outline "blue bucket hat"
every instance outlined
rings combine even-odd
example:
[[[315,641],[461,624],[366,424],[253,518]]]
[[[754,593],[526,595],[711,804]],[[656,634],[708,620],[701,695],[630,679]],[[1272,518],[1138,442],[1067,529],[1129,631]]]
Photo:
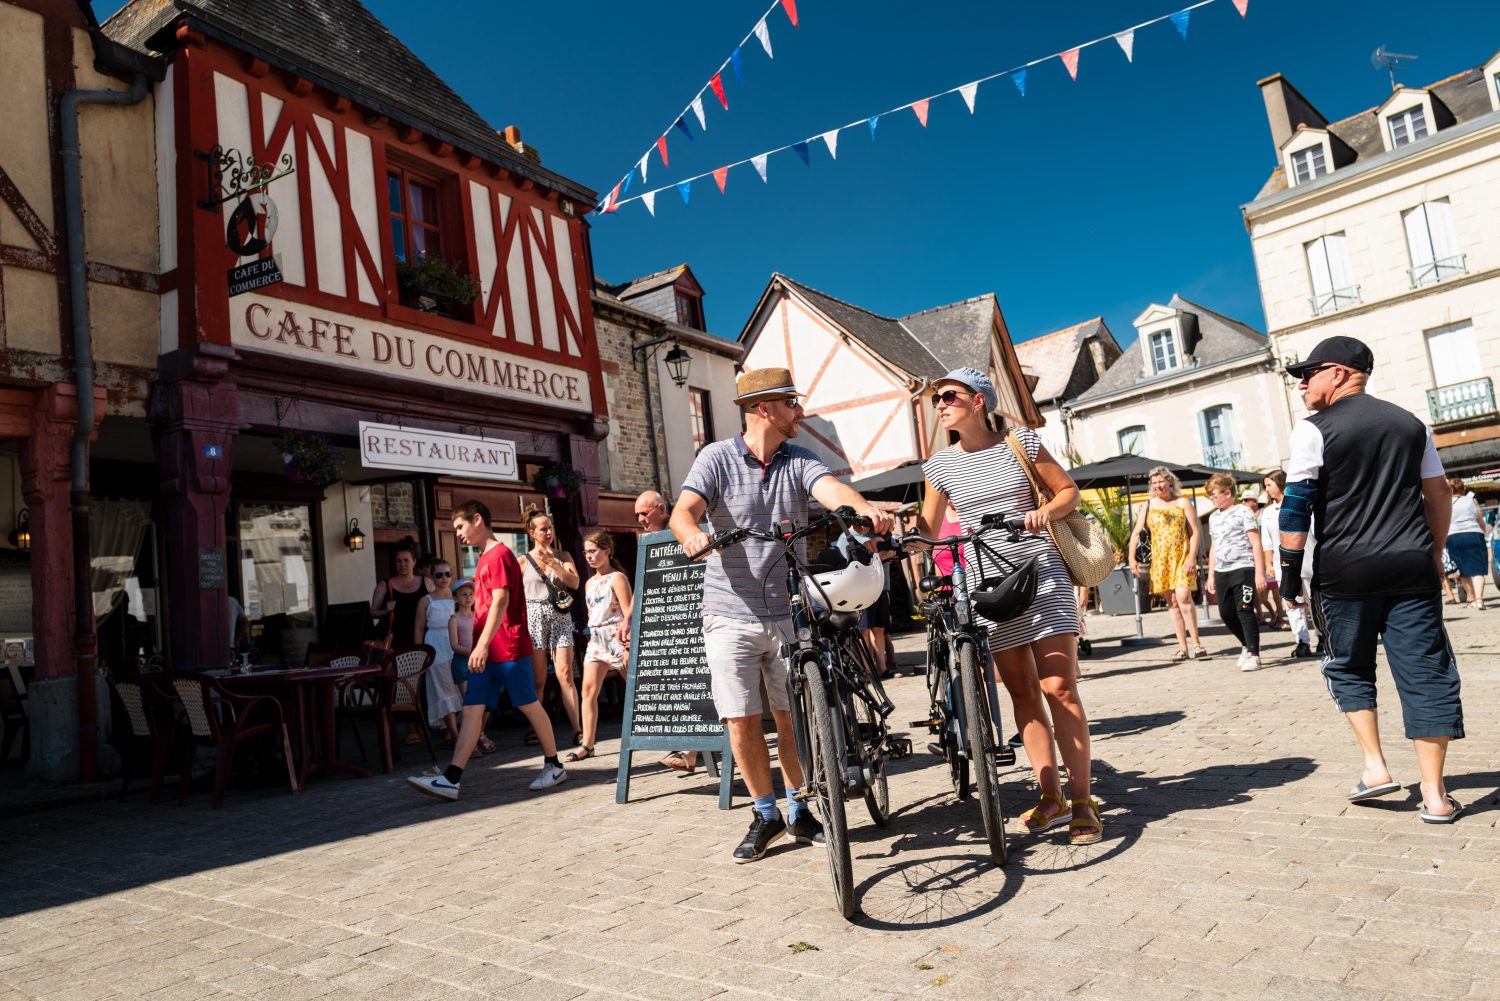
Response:
[[[991,379],[984,373],[972,367],[961,367],[951,371],[940,379],[934,381],[933,385],[945,382],[955,382],[982,396],[985,403],[985,412],[991,413],[999,409],[998,393]]]

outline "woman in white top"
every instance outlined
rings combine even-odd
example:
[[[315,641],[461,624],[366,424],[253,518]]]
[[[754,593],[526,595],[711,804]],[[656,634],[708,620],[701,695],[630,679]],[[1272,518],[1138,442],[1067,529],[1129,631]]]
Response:
[[[1016,720],[1041,792],[1039,804],[1017,817],[1023,831],[1036,833],[1067,824],[1072,845],[1094,844],[1102,839],[1102,823],[1091,790],[1091,752],[1088,724],[1077,686],[1078,613],[1074,588],[1062,558],[1046,533],[1046,525],[1068,515],[1079,504],[1079,489],[1029,428],[1017,428],[1016,436],[1053,498],[1038,508],[1028,477],[1007,442],[1007,433],[990,412],[998,408],[998,395],[989,377],[974,368],[956,369],[934,385],[933,402],[942,429],[956,433],[959,440],[923,463],[928,487],[918,526],[922,535],[936,537],[946,505],[951,502],[965,530],[977,529],[981,516],[991,513],[1024,514],[1028,534],[1012,545],[995,536],[988,543],[1012,563],[1036,556],[1040,561],[1038,593],[1029,610],[1009,622],[989,627],[989,646],[1000,677],[1012,699]],[[971,545],[963,553],[971,587],[977,587],[983,572]],[[1068,772],[1070,803],[1063,796],[1054,747],[1060,749]]]
[[[528,552],[520,558],[529,632],[533,643],[532,663],[535,686],[539,699],[545,692],[549,654],[558,680],[563,705],[573,729],[572,743],[576,745],[582,737],[577,690],[574,677],[574,627],[571,613],[554,608],[547,582],[571,592],[579,586],[580,576],[570,555],[557,544],[555,527],[551,515],[533,508],[526,515],[526,530],[531,543]]]
[[[1469,590],[1471,606],[1477,610],[1485,610],[1484,591],[1489,562],[1482,518],[1478,503],[1473,493],[1465,491],[1463,479],[1451,476],[1448,481],[1452,494],[1451,518],[1446,548]]]
[[[455,604],[451,588],[454,576],[449,562],[437,560],[429,567],[434,590],[421,598],[417,608],[414,643],[427,645],[434,650],[435,656],[426,674],[427,709],[429,726],[444,725],[449,745],[456,743],[458,734],[455,714],[461,710],[463,697],[451,677],[452,650],[449,633],[449,621],[454,614]]]

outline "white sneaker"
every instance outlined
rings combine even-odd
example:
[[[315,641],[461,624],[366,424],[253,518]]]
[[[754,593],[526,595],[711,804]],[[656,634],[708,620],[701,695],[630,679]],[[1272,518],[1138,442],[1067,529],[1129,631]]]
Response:
[[[1259,656],[1252,654],[1247,654],[1242,660],[1240,664],[1240,670],[1245,672],[1256,671],[1261,668],[1261,662]]]
[[[1247,659],[1250,655],[1248,649],[1244,648],[1243,647],[1237,659],[1236,666],[1243,670]]]
[[[460,785],[450,782],[440,774],[435,776],[409,776],[407,782],[419,791],[437,798],[453,801],[459,799]]]
[[[542,791],[558,784],[566,780],[567,774],[565,770],[561,765],[545,764],[539,775],[529,785],[530,791]]]

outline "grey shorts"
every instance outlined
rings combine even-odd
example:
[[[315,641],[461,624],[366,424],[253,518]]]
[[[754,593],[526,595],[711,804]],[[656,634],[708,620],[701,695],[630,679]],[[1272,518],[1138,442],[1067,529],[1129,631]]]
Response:
[[[720,719],[758,716],[763,713],[762,682],[773,712],[789,710],[786,667],[780,655],[781,644],[790,636],[781,624],[704,615],[702,619],[706,660],[710,667],[712,699]]]
[[[528,629],[534,648],[538,651],[548,651],[561,648],[572,648],[574,644],[574,624],[570,614],[556,610],[549,601],[527,600]]]

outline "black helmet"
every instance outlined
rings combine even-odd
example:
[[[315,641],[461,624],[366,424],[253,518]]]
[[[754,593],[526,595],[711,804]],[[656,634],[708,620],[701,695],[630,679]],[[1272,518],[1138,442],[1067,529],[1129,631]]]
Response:
[[[1003,578],[989,577],[983,579],[971,596],[973,607],[982,617],[1001,625],[1022,614],[1031,606],[1038,592],[1039,576],[1038,571],[1039,561],[1037,557],[1030,557],[1019,565],[1013,572]]]

